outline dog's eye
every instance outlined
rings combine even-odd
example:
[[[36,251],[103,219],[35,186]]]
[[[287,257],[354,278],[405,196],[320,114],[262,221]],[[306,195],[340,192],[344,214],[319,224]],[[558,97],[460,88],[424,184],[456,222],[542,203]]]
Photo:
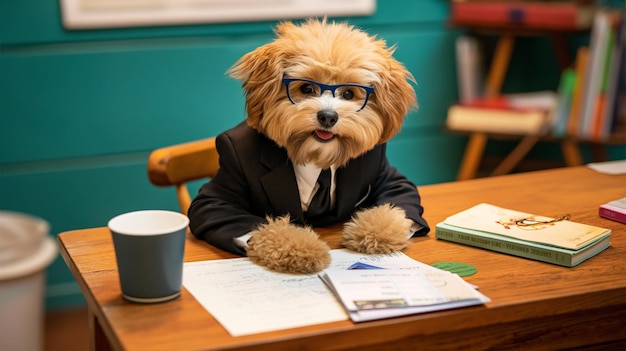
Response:
[[[343,91],[341,95],[341,98],[345,100],[352,100],[354,97],[354,92],[350,89],[346,89],[348,90]]]
[[[315,88],[310,84],[304,84],[300,86],[300,91],[302,94],[309,95],[314,95],[315,93]]]

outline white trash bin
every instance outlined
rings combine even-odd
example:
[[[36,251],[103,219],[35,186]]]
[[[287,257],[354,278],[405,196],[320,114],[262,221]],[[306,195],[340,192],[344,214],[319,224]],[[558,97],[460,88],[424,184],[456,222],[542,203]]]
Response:
[[[49,226],[47,222],[39,218],[21,213],[5,211],[0,211],[0,350],[23,351],[38,351],[43,350],[44,330],[44,313],[45,269],[57,257],[57,250],[54,240],[48,236]]]

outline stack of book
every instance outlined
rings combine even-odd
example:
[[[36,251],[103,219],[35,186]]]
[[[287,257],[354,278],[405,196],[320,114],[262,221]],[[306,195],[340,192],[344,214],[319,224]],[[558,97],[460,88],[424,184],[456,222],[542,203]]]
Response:
[[[482,203],[451,216],[436,225],[435,236],[439,239],[526,258],[568,267],[573,267],[603,251],[610,246],[611,229],[603,228],[570,221],[568,215],[555,218],[540,216]]]

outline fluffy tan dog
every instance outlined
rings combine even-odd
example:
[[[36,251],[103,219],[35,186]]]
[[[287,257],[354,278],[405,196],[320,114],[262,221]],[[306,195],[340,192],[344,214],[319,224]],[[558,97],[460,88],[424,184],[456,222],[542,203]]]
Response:
[[[393,57],[394,48],[387,47],[385,42],[347,24],[310,20],[300,25],[289,22],[280,24],[276,31],[277,38],[242,57],[229,71],[232,76],[242,81],[246,96],[247,122],[219,136],[217,142],[221,165],[217,176],[203,187],[190,208],[191,230],[197,237],[228,251],[248,255],[253,261],[277,271],[311,273],[324,269],[330,262],[329,248],[311,228],[345,221],[342,244],[347,248],[367,254],[387,253],[404,249],[414,231],[420,236],[428,232],[428,224],[421,218],[423,211],[416,187],[387,163],[384,144],[398,133],[409,109],[417,106],[414,90],[409,83],[413,78],[406,68]],[[333,206],[327,213],[314,216],[308,211],[301,173],[303,169],[333,169]],[[246,245],[236,240],[249,237]],[[280,172],[282,178],[267,180]]]

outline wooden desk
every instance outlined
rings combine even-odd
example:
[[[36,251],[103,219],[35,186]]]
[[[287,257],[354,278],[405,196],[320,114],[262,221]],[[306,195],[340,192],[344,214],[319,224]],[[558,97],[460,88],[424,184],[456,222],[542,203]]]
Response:
[[[549,216],[570,213],[573,220],[613,229],[612,247],[574,268],[567,268],[436,240],[432,231],[428,236],[413,239],[414,243],[404,252],[427,265],[439,261],[458,261],[474,265],[479,271],[465,280],[476,285],[493,301],[485,305],[355,324],[349,320],[240,337],[231,337],[211,315],[184,289],[180,299],[163,304],[141,305],[126,302],[121,296],[111,239],[106,227],[65,232],[58,236],[61,253],[85,295],[90,313],[92,349],[139,350],[387,350],[547,349],[584,348],[592,344],[602,344],[593,350],[626,347],[626,225],[598,217],[598,205],[626,195],[626,175],[613,176],[601,174],[582,166],[478,179],[420,187],[426,217],[432,227],[446,217],[480,202],[486,202],[505,207]],[[185,254],[186,261],[228,258],[233,256],[189,237]],[[338,227],[319,230],[321,235],[334,248],[339,247]]]

